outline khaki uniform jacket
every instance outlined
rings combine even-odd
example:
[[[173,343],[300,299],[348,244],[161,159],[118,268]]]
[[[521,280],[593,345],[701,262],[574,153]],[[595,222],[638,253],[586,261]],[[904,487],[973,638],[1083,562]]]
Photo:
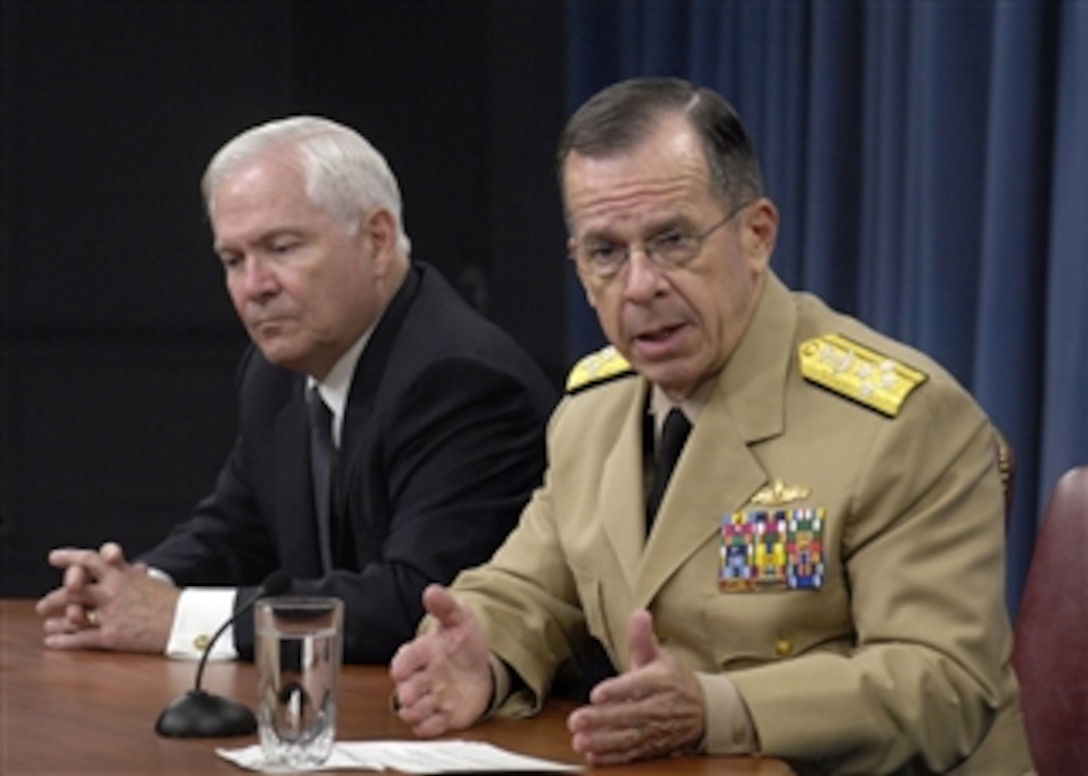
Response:
[[[625,626],[633,609],[650,609],[659,640],[698,675],[708,696],[707,750],[722,752],[732,732],[715,727],[714,692],[722,674],[734,683],[748,709],[764,754],[788,759],[800,772],[1010,774],[1032,770],[1010,658],[1011,632],[1004,602],[1004,505],[992,426],[970,396],[931,359],[832,311],[811,295],[792,293],[771,274],[750,329],[722,373],[685,446],[648,541],[645,537],[643,427],[649,384],[632,373],[567,396],[549,424],[549,469],[515,530],[488,564],[460,575],[454,590],[484,622],[494,651],[524,680],[527,689],[511,697],[499,713],[528,713],[538,707],[558,668],[584,647],[586,630],[601,641],[619,670],[629,665]],[[787,508],[823,509],[823,576],[818,588],[724,591],[719,584],[723,521],[769,498]],[[927,375],[893,417],[805,379],[799,368],[799,344],[833,332]]]

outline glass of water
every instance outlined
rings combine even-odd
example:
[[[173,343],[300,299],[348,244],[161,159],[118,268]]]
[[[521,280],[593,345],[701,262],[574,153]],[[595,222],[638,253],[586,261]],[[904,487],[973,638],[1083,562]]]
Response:
[[[258,732],[266,764],[300,768],[319,765],[329,758],[335,738],[337,714],[337,686],[341,667],[343,604],[338,598],[285,596],[260,599],[255,606],[255,659],[258,676]]]

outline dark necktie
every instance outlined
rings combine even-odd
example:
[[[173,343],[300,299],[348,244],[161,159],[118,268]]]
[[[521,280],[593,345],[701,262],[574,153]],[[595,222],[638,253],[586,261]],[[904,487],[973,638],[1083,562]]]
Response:
[[[333,526],[332,513],[332,493],[333,473],[336,457],[336,452],[332,439],[332,413],[315,386],[308,389],[307,402],[309,412],[311,465],[315,505],[318,521],[318,534],[323,566],[329,571],[332,567]]]
[[[651,530],[657,511],[673,470],[680,455],[691,429],[691,424],[681,409],[675,406],[666,416],[656,457],[656,461],[652,486],[647,497],[646,527],[647,537]]]

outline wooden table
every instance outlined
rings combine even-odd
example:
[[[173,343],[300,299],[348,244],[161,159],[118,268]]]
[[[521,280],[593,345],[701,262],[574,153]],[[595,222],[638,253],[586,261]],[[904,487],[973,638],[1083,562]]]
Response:
[[[154,733],[154,724],[163,706],[192,687],[196,663],[157,656],[100,652],[49,651],[42,644],[41,622],[30,600],[0,600],[0,773],[9,775],[105,773],[122,774],[242,774],[246,772],[215,755],[214,747],[239,747],[257,742],[255,736],[221,739],[167,739]],[[384,667],[347,666],[344,670],[340,691],[339,740],[411,739],[412,733],[387,707],[392,686]],[[538,717],[527,720],[492,720],[453,737],[486,741],[513,751],[573,763],[580,761],[570,748],[564,719],[573,707],[570,703],[550,702]],[[627,774],[697,774],[783,776],[793,773],[783,762],[769,759],[693,757],[651,761],[621,767],[587,768],[584,772],[620,776]],[[205,690],[255,705],[255,669],[250,663],[209,663],[202,682]]]

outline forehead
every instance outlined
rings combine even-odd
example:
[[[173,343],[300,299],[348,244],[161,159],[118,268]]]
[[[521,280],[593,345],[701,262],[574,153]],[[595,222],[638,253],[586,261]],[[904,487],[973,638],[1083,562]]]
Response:
[[[276,155],[262,157],[244,164],[224,176],[212,193],[209,213],[215,247],[219,250],[260,243],[274,235],[282,233],[316,234],[336,229],[333,220],[312,202],[306,192],[306,177],[296,162]]]
[[[277,232],[320,232],[332,228],[332,219],[313,203],[306,192],[306,177],[296,161],[277,155],[266,155],[245,163],[225,174],[211,195],[209,213],[215,245],[222,246],[229,244],[256,243]]]
[[[212,211],[214,215],[229,211],[258,207],[281,206],[306,198],[304,177],[298,166],[278,156],[266,155],[244,163],[224,175],[211,194]]]
[[[709,173],[702,145],[693,129],[683,118],[668,119],[644,141],[632,149],[601,157],[592,157],[571,153],[564,166],[564,197],[574,233],[578,234],[627,221],[640,221],[696,208],[699,204],[712,200]]]

